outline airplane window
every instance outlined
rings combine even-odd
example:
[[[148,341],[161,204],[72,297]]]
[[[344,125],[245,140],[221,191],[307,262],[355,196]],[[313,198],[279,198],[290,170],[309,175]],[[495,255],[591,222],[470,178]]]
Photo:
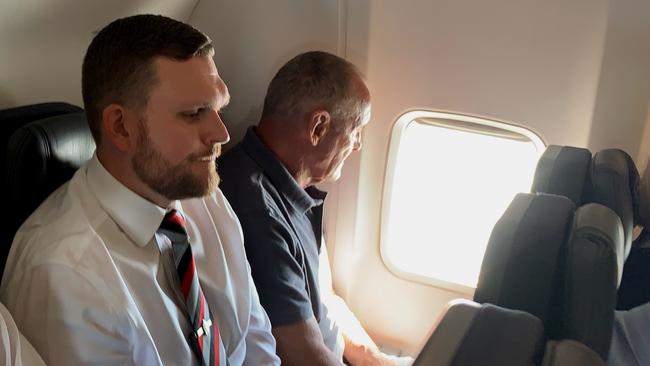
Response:
[[[533,132],[521,127],[486,119],[440,112],[414,111],[402,115],[393,128],[385,183],[382,216],[381,251],[383,260],[389,268],[399,276],[470,294],[474,291],[486,245],[493,227],[517,192],[529,192],[537,162],[545,148],[543,141]]]

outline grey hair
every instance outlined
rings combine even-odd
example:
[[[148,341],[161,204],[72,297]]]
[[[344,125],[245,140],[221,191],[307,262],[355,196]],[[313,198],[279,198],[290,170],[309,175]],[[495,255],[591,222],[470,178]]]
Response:
[[[310,51],[296,56],[281,67],[271,81],[264,101],[263,118],[272,116],[285,117],[300,115],[316,108],[326,109],[330,114],[335,126],[342,121],[352,118],[357,118],[362,105],[368,101],[364,93],[360,93],[355,80],[363,80],[360,72],[353,64],[339,57],[326,52],[318,51]]]

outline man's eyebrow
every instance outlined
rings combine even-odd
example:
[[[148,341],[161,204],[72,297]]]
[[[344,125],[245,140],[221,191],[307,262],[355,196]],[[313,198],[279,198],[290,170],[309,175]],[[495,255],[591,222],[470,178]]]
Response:
[[[227,97],[219,99],[221,100],[219,101],[225,101],[221,103],[217,102],[203,102],[196,105],[196,107],[200,108],[215,109],[222,109],[226,107],[230,102],[230,96],[228,95]]]

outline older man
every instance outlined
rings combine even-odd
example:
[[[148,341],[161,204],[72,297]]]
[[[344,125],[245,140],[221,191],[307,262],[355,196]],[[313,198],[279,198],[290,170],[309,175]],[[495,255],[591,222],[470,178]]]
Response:
[[[6,268],[0,294],[24,334],[49,365],[89,364],[142,365],[256,365],[279,364],[268,319],[259,302],[245,256],[239,223],[218,187],[215,159],[229,137],[218,111],[229,102],[229,93],[213,62],[211,41],[203,34],[186,24],[162,16],[140,15],[114,21],[99,32],[87,50],[82,72],[83,95],[89,126],[97,145],[96,155],[73,176],[72,180],[53,193],[23,225],[15,238]]]
[[[325,288],[319,288],[319,254],[327,253],[321,241],[324,193],[315,188],[314,184],[339,179],[345,159],[353,152],[361,149],[361,134],[370,117],[370,93],[356,67],[342,58],[323,52],[307,52],[292,59],[279,70],[271,82],[266,95],[262,117],[257,127],[250,128],[242,141],[221,158],[219,167],[223,180],[221,188],[230,201],[242,224],[246,250],[261,302],[270,317],[279,355],[285,365],[333,365],[341,363],[343,354],[350,364],[390,365],[394,361],[381,353],[360,326],[353,330],[343,329],[332,318],[324,301],[331,289],[331,283]]]

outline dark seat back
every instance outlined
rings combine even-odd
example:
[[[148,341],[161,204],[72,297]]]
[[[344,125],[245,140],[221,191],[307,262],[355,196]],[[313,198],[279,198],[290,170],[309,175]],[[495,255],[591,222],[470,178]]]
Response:
[[[623,226],[625,237],[625,257],[629,254],[633,238],[633,227],[638,222],[637,191],[640,178],[638,171],[632,158],[622,150],[616,149],[605,149],[595,154],[592,162],[591,185],[591,191],[588,198],[584,203],[593,202],[601,204],[613,210],[620,218]]]
[[[7,172],[7,148],[10,138],[17,129],[31,122],[49,117],[71,113],[78,113],[84,111],[80,107],[70,104],[62,102],[50,102],[16,107],[0,110],[0,191],[7,192],[6,174]],[[13,238],[13,234],[3,228],[0,232],[0,245],[9,245]]]
[[[455,300],[450,303],[430,337],[415,361],[414,366],[451,366],[496,365],[509,366],[536,365],[543,351],[543,331],[541,321],[530,314],[520,311],[507,309],[489,304],[482,305],[466,300]]]
[[[490,303],[507,308],[525,311],[541,319],[548,339],[556,340],[571,339],[584,343],[606,360],[610,344],[617,284],[620,278],[624,256],[623,231],[619,218],[613,211],[599,204],[589,204],[574,211],[574,206],[566,197],[542,194],[518,194],[494,228],[486,250],[474,299],[480,303]]]
[[[532,193],[545,193],[558,195],[567,197],[576,205],[580,205],[583,201],[584,197],[588,190],[592,158],[589,150],[582,148],[567,146],[549,145],[540,158],[537,165],[531,190]]]
[[[519,193],[513,200],[493,229],[484,255],[474,299],[477,303],[490,303],[507,308],[525,311],[541,319],[544,324],[546,334],[552,338],[561,336],[561,300],[557,292],[561,291],[563,272],[558,263],[564,256],[565,247],[573,226],[574,204],[564,196]]]
[[[16,107],[0,110],[0,171],[4,172],[6,168],[6,151],[8,142],[12,134],[20,127],[28,123],[58,115],[83,112],[83,109],[74,105],[62,102],[50,102]],[[1,180],[2,188],[4,188],[4,179]]]
[[[9,140],[7,152],[7,190],[9,205],[12,209],[13,217],[4,223],[8,227],[3,227],[3,231],[7,231],[12,238],[20,225],[51,193],[71,178],[75,171],[91,158],[95,149],[95,144],[83,113],[73,113],[48,118],[30,123],[18,129]],[[1,246],[0,259],[3,268],[10,248],[10,242]]]
[[[564,263],[563,292],[559,294],[562,308],[562,331],[556,339],[569,339],[579,341],[599,354],[602,359],[607,359],[610,349],[616,302],[616,292],[621,279],[625,255],[623,229],[619,218],[614,211],[600,204],[591,203],[581,207],[576,211],[572,233],[566,249]]]

